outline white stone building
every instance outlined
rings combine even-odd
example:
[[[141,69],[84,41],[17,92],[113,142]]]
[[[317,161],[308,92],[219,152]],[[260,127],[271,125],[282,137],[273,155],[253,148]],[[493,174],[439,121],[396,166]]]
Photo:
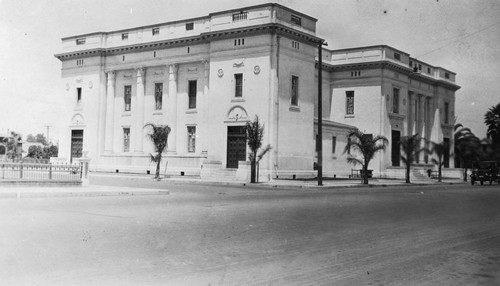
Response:
[[[257,115],[265,126],[263,145],[271,145],[273,149],[260,163],[260,180],[267,180],[277,177],[314,176],[315,149],[317,86],[317,47],[323,40],[316,36],[316,19],[278,4],[265,4],[213,13],[208,16],[115,31],[94,33],[63,38],[63,51],[55,56],[62,61],[63,104],[69,106],[67,115],[60,117],[67,127],[65,138],[61,138],[59,156],[74,160],[86,149],[92,160],[90,167],[93,171],[152,173],[155,165],[148,160],[154,146],[145,135],[150,130],[143,128],[146,123],[167,124],[172,128],[164,160],[167,174],[199,175],[210,178],[224,177],[246,180],[248,175],[247,150],[243,126]],[[432,134],[429,120],[415,120],[411,111],[417,99],[418,113],[426,110],[426,119],[441,108],[442,125],[437,124],[437,129],[444,127],[445,138],[450,138],[454,104],[454,91],[459,88],[454,83],[455,73],[411,59],[409,55],[387,46],[377,46],[336,51],[323,50],[323,90],[324,152],[323,167],[326,176],[349,174],[352,167],[346,163],[344,151],[347,130],[355,126],[368,133],[381,134],[393,139],[392,134],[407,135],[414,128]],[[391,167],[391,152],[377,158],[375,172],[384,175]],[[346,100],[354,104],[354,113],[346,113]],[[423,68],[415,74],[409,61]],[[396,103],[399,109],[395,112],[391,109]],[[398,88],[399,96],[393,94]]]

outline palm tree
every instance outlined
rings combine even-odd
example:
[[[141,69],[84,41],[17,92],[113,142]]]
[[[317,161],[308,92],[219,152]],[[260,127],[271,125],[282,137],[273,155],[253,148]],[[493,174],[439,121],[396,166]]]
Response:
[[[442,168],[444,164],[444,158],[445,154],[449,149],[448,150],[449,146],[448,143],[444,142],[439,143],[431,142],[432,147],[431,148],[430,153],[436,154],[436,158],[432,158],[432,162],[437,165],[438,169],[438,182],[442,182]]]
[[[347,135],[348,140],[344,150],[344,154],[345,153],[352,149],[357,152],[361,154],[362,159],[357,158],[353,156],[347,156],[347,162],[355,165],[358,164],[362,165],[363,184],[368,184],[368,167],[369,163],[373,158],[375,154],[380,151],[385,151],[388,140],[385,136],[378,136],[374,137],[370,134],[365,134],[358,129],[351,129]]]
[[[485,123],[487,126],[487,137],[492,140],[493,154],[499,157],[498,153],[500,152],[500,102],[496,106],[492,106],[485,115]]]
[[[421,147],[421,139],[418,133],[411,136],[405,136],[401,138],[400,142],[402,154],[401,155],[401,159],[406,167],[406,173],[405,177],[406,179],[406,183],[410,183],[410,172],[411,164],[416,161],[416,159],[419,153],[425,150],[425,149]]]
[[[472,165],[473,161],[479,160],[481,156],[481,143],[479,139],[472,133],[470,129],[465,127],[461,124],[456,124],[454,128],[455,129],[454,138],[455,146],[454,150],[455,156],[455,166],[463,168],[463,175],[464,181],[467,181],[467,171],[468,167]]]
[[[148,133],[147,135],[154,144],[155,148],[156,155],[150,154],[150,158],[152,162],[156,162],[157,163],[155,175],[155,179],[160,179],[160,165],[162,158],[162,154],[167,147],[168,142],[168,138],[171,128],[167,125],[156,125],[152,123],[148,123],[143,127],[145,128],[149,126],[152,127],[153,131],[152,133]]]
[[[249,155],[249,159],[251,163],[251,183],[256,183],[256,172],[257,164],[267,152],[272,148],[268,145],[263,149],[259,155],[257,155],[258,150],[262,145],[262,141],[264,133],[264,126],[260,124],[258,115],[257,117],[256,115],[254,121],[248,121],[246,124],[246,132],[248,143],[250,150]]]
[[[500,144],[500,104],[499,102],[496,106],[492,106],[485,115],[485,123],[488,127],[487,132],[487,136],[493,140],[493,144]]]

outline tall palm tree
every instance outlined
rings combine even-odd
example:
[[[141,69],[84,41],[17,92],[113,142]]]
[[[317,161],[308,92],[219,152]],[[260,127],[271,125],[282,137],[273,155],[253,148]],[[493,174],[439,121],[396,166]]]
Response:
[[[260,124],[258,115],[257,117],[256,115],[254,121],[248,121],[246,124],[246,133],[248,142],[247,143],[250,149],[249,158],[251,165],[251,183],[256,183],[256,174],[257,164],[267,152],[272,148],[268,145],[263,149],[259,155],[257,155],[258,150],[262,145],[262,141],[264,133],[264,125]]]
[[[150,158],[152,162],[156,162],[157,163],[155,175],[155,179],[160,179],[160,165],[162,158],[162,154],[168,145],[168,138],[171,128],[167,125],[156,125],[152,123],[147,123],[143,128],[150,127],[153,129],[152,132],[147,134],[148,138],[154,143],[156,155],[150,154]]]
[[[345,153],[352,149],[353,150],[361,154],[362,158],[360,159],[353,156],[347,156],[347,162],[355,165],[358,164],[362,165],[363,184],[368,184],[368,167],[370,162],[373,158],[376,153],[380,151],[385,151],[388,140],[386,137],[378,135],[379,136],[374,137],[370,134],[365,134],[358,129],[351,129],[347,135],[348,140],[344,150],[344,154]]]
[[[416,161],[416,159],[419,153],[426,149],[421,147],[421,138],[418,133],[411,136],[407,136],[401,137],[400,143],[401,147],[401,159],[406,167],[406,174],[405,172],[406,183],[410,183],[410,174],[411,164]]]
[[[487,126],[487,136],[493,140],[493,144],[500,145],[500,104],[499,102],[496,106],[492,106],[485,115],[485,123]]]
[[[432,162],[437,165],[438,169],[438,182],[442,182],[442,168],[444,164],[444,158],[445,154],[449,149],[448,150],[449,146],[448,143],[444,142],[439,143],[431,142],[431,148],[430,153],[436,154],[436,158],[432,158]]]

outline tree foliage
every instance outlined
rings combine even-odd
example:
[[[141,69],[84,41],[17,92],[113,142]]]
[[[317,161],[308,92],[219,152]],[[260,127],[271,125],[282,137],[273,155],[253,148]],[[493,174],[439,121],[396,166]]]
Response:
[[[249,159],[251,164],[251,183],[256,183],[256,172],[257,164],[262,158],[266,153],[272,149],[270,145],[268,145],[257,155],[259,149],[262,145],[262,141],[264,134],[264,125],[259,122],[259,117],[256,115],[253,121],[248,121],[246,124],[246,131],[247,143],[250,149],[249,155]]]
[[[378,135],[379,136],[374,137],[370,134],[365,134],[358,129],[351,129],[347,135],[348,140],[344,150],[344,154],[350,150],[355,151],[361,155],[361,159],[353,156],[347,156],[347,162],[355,165],[359,163],[362,167],[363,183],[368,185],[368,167],[370,162],[378,151],[385,151],[388,140],[386,137]]]
[[[437,165],[438,169],[438,181],[441,182],[442,180],[442,168],[444,164],[444,159],[446,152],[448,152],[449,148],[449,144],[446,142],[437,143],[435,142],[431,142],[431,148],[430,153],[435,154],[437,158],[432,158],[432,162]]]
[[[44,145],[48,145],[47,139],[46,138],[43,133],[40,133],[35,135],[29,134],[27,135],[26,140],[28,142],[35,142],[42,143]]]
[[[162,158],[162,154],[166,149],[168,145],[168,138],[170,131],[171,133],[171,128],[167,125],[156,125],[152,123],[147,123],[144,128],[148,127],[152,127],[152,132],[148,133],[147,135],[154,145],[156,155],[150,154],[150,158],[152,162],[156,162],[157,163],[155,175],[155,179],[160,179],[160,166]]]
[[[499,102],[496,106],[492,106],[487,112],[484,117],[485,119],[485,123],[487,126],[487,134],[488,138],[492,139],[494,145],[500,145],[500,104]]]
[[[22,140],[22,136],[19,134],[13,131],[11,131],[10,137],[4,138],[4,143],[6,146],[6,154],[8,159],[14,159],[22,156],[21,151],[19,147],[19,144]]]
[[[401,137],[400,143],[401,149],[401,159],[405,165],[406,169],[405,175],[406,183],[410,183],[410,174],[411,164],[414,163],[421,152],[425,151],[425,148],[421,147],[422,139],[418,133],[411,136],[407,136]]]

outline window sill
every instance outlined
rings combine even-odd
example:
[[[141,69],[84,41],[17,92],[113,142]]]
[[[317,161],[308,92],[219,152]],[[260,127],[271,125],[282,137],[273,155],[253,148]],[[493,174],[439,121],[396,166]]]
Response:
[[[195,109],[188,109],[186,112],[186,114],[197,114],[197,110]]]
[[[122,115],[122,117],[130,117],[131,116],[131,112],[129,111],[124,111]]]
[[[161,111],[156,111],[151,114],[155,115],[163,115],[163,112]]]
[[[389,117],[399,119],[404,119],[405,117],[406,116],[398,113],[389,113]]]
[[[234,98],[230,101],[233,102],[245,102],[245,99],[243,98]]]
[[[336,155],[332,155],[332,157],[331,158],[335,160],[337,159],[337,156]]]
[[[355,118],[355,115],[353,114],[348,114],[343,117],[345,118]]]
[[[295,112],[300,112],[301,110],[299,106],[291,106],[290,105],[289,110]]]

